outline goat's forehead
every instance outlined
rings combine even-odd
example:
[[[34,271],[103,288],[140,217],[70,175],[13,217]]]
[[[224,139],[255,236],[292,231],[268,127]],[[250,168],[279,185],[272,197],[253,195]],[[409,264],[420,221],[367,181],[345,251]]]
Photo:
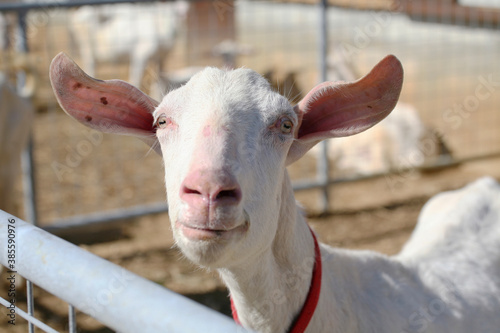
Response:
[[[273,90],[268,81],[255,71],[248,69],[224,70],[213,68],[207,68],[192,77],[186,85],[171,92],[166,96],[156,112],[167,109],[183,113],[190,112],[189,118],[195,117],[201,120],[206,117],[218,116],[228,120],[232,120],[240,122],[247,120],[255,121],[259,119],[265,122],[285,112],[290,112],[291,106],[285,98]]]
[[[270,90],[270,86],[266,79],[256,72],[250,69],[241,68],[233,70],[226,70],[212,67],[208,67],[193,76],[186,86],[194,89],[213,90],[239,91],[239,90],[251,88],[258,90],[262,90],[266,91]]]

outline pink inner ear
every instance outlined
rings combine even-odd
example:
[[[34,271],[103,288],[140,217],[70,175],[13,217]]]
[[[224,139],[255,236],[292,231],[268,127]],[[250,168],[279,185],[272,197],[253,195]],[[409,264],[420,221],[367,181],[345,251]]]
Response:
[[[133,86],[123,81],[117,80],[102,81],[94,79],[85,74],[73,61],[63,54],[59,54],[52,62],[50,72],[50,77],[55,94],[61,106],[65,112],[86,126],[105,132],[146,136],[150,136],[154,133],[153,120],[152,114],[158,103]]]
[[[396,105],[402,86],[403,71],[400,62],[393,56],[388,56],[375,66],[371,72],[361,79],[352,83],[338,82],[325,82],[314,88],[298,105],[298,110],[302,117],[302,121],[296,138],[303,140],[315,139],[320,140],[333,137],[349,136],[363,131],[371,127],[386,117]]]
[[[98,85],[90,85],[80,82],[83,80],[77,80],[72,78],[67,81],[72,90],[71,96],[65,100],[64,107],[74,118],[88,126],[104,131],[111,125],[115,128],[122,128],[125,132],[126,130],[153,133],[153,119],[152,112],[154,109],[146,102],[138,101],[136,96],[125,92],[135,89],[131,86],[127,87],[125,82],[117,81],[107,81],[105,88]],[[115,90],[119,85],[123,85],[122,89]]]

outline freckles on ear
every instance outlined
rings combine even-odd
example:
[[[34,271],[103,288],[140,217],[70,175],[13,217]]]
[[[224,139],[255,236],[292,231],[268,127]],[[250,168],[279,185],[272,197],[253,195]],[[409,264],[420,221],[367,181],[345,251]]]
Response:
[[[56,97],[63,110],[85,126],[104,132],[141,136],[144,141],[151,143],[151,137],[154,133],[152,114],[158,103],[135,87],[123,81],[117,80],[102,81],[88,76],[69,58],[61,52],[53,60],[50,66],[49,77]]]

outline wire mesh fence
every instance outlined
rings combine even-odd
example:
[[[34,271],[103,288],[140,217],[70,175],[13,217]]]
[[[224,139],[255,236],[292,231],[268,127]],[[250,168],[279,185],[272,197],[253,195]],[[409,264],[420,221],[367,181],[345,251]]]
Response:
[[[405,67],[405,80],[400,104],[389,121],[368,131],[365,136],[330,141],[324,152],[330,162],[326,177],[320,174],[322,149],[316,149],[289,168],[297,189],[321,188],[324,184],[385,174],[389,189],[399,188],[422,169],[452,165],[468,160],[498,157],[500,153],[500,66],[497,59],[500,52],[499,11],[492,2],[456,1],[350,1],[332,0],[325,12],[327,34],[321,34],[321,10],[316,1],[244,1],[218,0],[213,1],[117,3],[123,1],[85,1],[0,4],[3,25],[0,67],[13,82],[23,81],[17,73],[22,72],[34,79],[35,88],[31,99],[37,111],[31,120],[33,149],[33,170],[34,208],[37,224],[59,234],[75,232],[75,226],[94,225],[167,210],[161,158],[135,138],[106,135],[84,128],[62,112],[53,96],[47,74],[51,59],[63,50],[87,71],[101,79],[119,79],[131,81],[157,99],[186,80],[203,66],[249,67],[265,75],[273,86],[295,103],[320,81],[324,72],[327,80],[350,80],[359,78],[388,53],[396,54]],[[11,193],[17,200],[19,213],[22,206],[22,187],[20,183]],[[321,45],[326,46],[326,56],[322,62]],[[23,178],[29,178],[29,169]]]
[[[425,12],[414,1],[411,6],[405,1],[356,2],[350,5],[334,1],[328,10],[326,40],[320,41],[319,8],[306,1],[289,3],[269,1],[183,1],[159,3],[121,4],[87,7],[56,7],[32,9],[26,13],[28,63],[38,80],[33,100],[38,112],[33,125],[35,189],[41,189],[35,200],[40,225],[47,226],[64,222],[81,223],[79,216],[134,207],[147,206],[143,212],[165,210],[161,162],[157,156],[132,138],[108,136],[83,128],[64,115],[53,98],[47,73],[51,58],[63,50],[86,70],[101,79],[117,78],[132,81],[158,99],[166,92],[182,83],[203,66],[243,66],[255,69],[270,79],[274,86],[295,103],[320,80],[320,44],[325,41],[327,55],[324,69],[328,80],[346,80],[359,78],[386,54],[393,53],[402,60],[406,72],[401,112],[381,130],[374,129],[363,138],[331,141],[328,153],[331,163],[329,180],[348,179],[442,163],[438,156],[445,155],[447,162],[497,154],[500,150],[498,106],[498,67],[496,59],[499,49],[497,11],[487,7],[490,19],[471,18],[467,20],[441,13],[435,6]],[[315,187],[317,153],[313,152],[290,168],[299,188]],[[3,52],[2,69],[10,67],[17,51]],[[140,209],[132,211],[132,215],[142,213]],[[15,35],[15,27],[7,31]]]

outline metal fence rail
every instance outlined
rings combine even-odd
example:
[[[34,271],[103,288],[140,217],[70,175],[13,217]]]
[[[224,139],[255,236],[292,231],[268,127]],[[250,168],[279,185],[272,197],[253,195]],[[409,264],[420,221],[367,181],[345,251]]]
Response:
[[[22,276],[54,295],[113,329],[120,332],[243,332],[247,331],[236,325],[232,319],[179,295],[75,246],[0,210],[0,263],[9,269],[11,276],[15,281],[17,276]],[[23,312],[18,308],[13,308],[12,314],[18,314],[48,332],[55,332],[35,318]],[[0,299],[0,303],[8,308],[12,308],[11,300]]]

